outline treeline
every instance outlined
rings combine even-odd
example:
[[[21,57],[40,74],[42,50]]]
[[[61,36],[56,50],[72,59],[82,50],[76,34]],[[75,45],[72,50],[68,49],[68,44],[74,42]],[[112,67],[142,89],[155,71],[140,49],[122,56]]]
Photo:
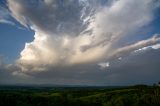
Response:
[[[61,89],[61,90],[56,89],[42,90],[23,89],[13,90],[0,90],[0,106],[160,106],[160,88],[159,86],[155,86],[151,87],[142,85],[137,85],[139,86],[136,86],[124,88],[104,89],[105,88],[89,89],[82,88],[80,89],[69,89],[65,90]]]

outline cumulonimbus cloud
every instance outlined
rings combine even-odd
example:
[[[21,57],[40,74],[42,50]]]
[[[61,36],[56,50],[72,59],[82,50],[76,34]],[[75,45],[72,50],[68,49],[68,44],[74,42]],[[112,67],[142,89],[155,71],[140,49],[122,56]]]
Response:
[[[23,25],[35,31],[34,39],[32,42],[26,43],[25,47],[20,54],[20,57],[17,61],[18,66],[20,67],[23,72],[38,71],[44,71],[48,70],[48,67],[59,67],[68,66],[70,67],[79,64],[94,63],[98,63],[102,61],[108,61],[114,59],[116,55],[116,57],[125,55],[130,52],[140,48],[158,43],[160,38],[158,37],[149,38],[148,40],[140,40],[136,43],[128,45],[120,46],[119,43],[123,41],[127,37],[132,36],[136,36],[133,34],[144,26],[148,25],[154,18],[154,12],[159,6],[155,1],[151,0],[110,0],[108,5],[102,5],[96,0],[57,0],[39,0],[35,1],[31,0],[8,0],[8,6],[11,12],[13,17]],[[127,41],[130,43],[131,41]]]

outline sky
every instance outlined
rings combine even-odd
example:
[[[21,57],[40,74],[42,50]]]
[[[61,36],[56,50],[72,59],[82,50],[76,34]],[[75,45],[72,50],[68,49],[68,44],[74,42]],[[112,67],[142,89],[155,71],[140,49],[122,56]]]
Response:
[[[123,85],[146,84],[152,84],[160,81],[160,12],[160,0],[1,0],[0,3],[0,84],[36,84],[75,85],[95,85],[104,86]]]

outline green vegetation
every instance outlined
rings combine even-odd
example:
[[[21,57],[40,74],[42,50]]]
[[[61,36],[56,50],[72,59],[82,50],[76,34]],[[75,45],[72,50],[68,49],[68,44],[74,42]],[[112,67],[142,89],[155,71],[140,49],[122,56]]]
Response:
[[[0,106],[160,106],[160,87],[156,86],[152,86],[138,85],[139,86],[125,87],[117,87],[113,88],[101,87],[52,87],[5,87],[0,87]]]

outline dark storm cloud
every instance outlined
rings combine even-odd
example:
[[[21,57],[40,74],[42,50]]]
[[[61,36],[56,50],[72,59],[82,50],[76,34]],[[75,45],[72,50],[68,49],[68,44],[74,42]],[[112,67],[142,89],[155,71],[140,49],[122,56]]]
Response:
[[[111,67],[110,67],[107,69],[111,71],[111,74],[109,78],[108,79],[114,84],[130,84],[145,83],[152,84],[159,81],[160,79],[159,77],[160,73],[160,64],[159,66],[160,61],[160,57],[159,52],[160,54],[160,49],[156,50],[152,49],[148,49],[150,50],[145,51],[142,53],[133,53],[130,55],[125,57],[120,60],[115,61],[111,62]]]

